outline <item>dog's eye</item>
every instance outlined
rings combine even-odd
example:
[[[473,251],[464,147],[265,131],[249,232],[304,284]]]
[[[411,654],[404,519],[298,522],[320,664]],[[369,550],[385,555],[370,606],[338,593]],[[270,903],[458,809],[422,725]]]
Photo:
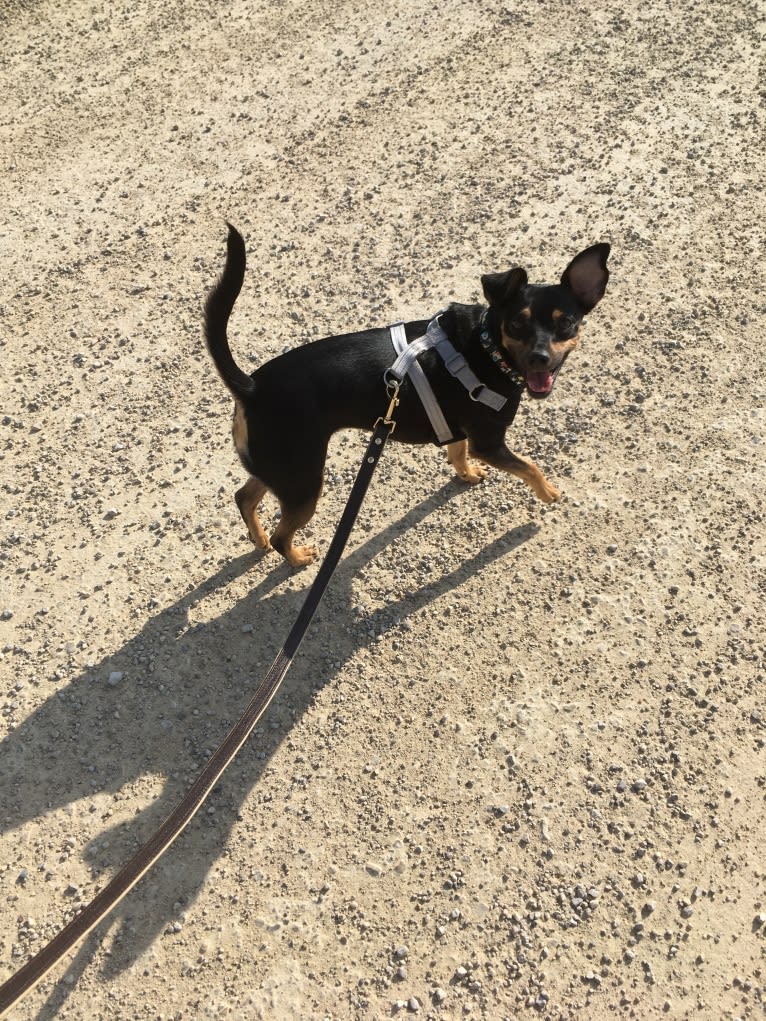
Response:
[[[517,335],[525,332],[528,320],[523,316],[519,315],[511,318],[508,322],[509,331]]]
[[[563,315],[556,320],[556,330],[559,335],[565,336],[571,333],[575,326],[575,322],[574,317]]]

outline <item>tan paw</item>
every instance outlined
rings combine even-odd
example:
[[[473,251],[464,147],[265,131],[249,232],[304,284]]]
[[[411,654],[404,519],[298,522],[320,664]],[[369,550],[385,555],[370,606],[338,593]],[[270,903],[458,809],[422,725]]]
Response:
[[[318,550],[316,546],[309,545],[297,546],[293,547],[285,554],[290,566],[297,568],[306,566],[313,562],[318,556]]]
[[[254,534],[250,529],[249,531],[249,536],[254,545],[265,553],[271,552],[273,548],[267,535],[263,530]]]
[[[542,502],[547,504],[559,501],[561,498],[561,491],[547,482],[547,481],[536,490],[536,495]]]
[[[460,478],[465,482],[469,484],[477,484],[483,480],[488,475],[484,468],[474,465],[467,465],[464,471],[458,473]]]

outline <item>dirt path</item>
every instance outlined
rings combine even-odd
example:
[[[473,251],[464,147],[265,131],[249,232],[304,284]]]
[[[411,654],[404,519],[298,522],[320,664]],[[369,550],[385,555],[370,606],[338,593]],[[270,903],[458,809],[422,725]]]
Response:
[[[230,494],[243,480],[229,438],[230,401],[202,349],[201,301],[222,266],[226,218],[247,236],[251,269],[232,325],[232,345],[244,366],[316,336],[431,314],[449,300],[478,301],[480,273],[524,264],[532,279],[555,280],[573,254],[599,239],[613,242],[612,282],[548,401],[523,404],[510,441],[565,491],[563,503],[548,509],[499,474],[470,490],[455,480],[441,451],[391,446],[320,616],[264,723],[185,836],[91,941],[26,999],[14,1019],[386,1018],[394,1014],[439,1018],[762,1018],[766,940],[764,632],[764,112],[757,79],[764,20],[755,2],[584,4],[294,2],[5,4],[1,27],[0,374],[0,979],[7,977],[101,886],[174,803],[239,712],[288,631],[312,575],[251,552]],[[309,535],[326,550],[366,440],[351,433],[333,443],[324,498]]]

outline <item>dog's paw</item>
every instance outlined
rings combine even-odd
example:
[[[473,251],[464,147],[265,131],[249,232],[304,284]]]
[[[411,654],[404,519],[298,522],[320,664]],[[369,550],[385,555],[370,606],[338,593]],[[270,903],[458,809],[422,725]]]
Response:
[[[317,547],[312,545],[307,545],[303,546],[296,546],[292,547],[286,557],[290,565],[295,568],[300,568],[308,565],[314,561],[319,554]]]
[[[461,480],[469,484],[474,485],[479,483],[487,476],[487,472],[484,468],[474,465],[468,465],[464,471],[458,473]]]
[[[260,551],[265,554],[274,551],[268,537],[264,533],[261,535],[254,535],[248,532],[248,536],[253,545]]]
[[[560,490],[545,480],[536,490],[536,494],[542,502],[548,504],[560,501],[562,495]]]

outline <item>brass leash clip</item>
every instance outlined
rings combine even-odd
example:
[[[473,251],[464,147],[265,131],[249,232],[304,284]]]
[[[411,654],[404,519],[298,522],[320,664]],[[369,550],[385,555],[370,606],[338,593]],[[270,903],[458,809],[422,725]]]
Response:
[[[383,424],[391,427],[391,432],[394,431],[396,424],[393,418],[394,409],[399,405],[399,393],[401,381],[394,376],[389,374],[388,369],[384,377],[387,392],[390,402],[385,416],[376,420],[375,425]]]

